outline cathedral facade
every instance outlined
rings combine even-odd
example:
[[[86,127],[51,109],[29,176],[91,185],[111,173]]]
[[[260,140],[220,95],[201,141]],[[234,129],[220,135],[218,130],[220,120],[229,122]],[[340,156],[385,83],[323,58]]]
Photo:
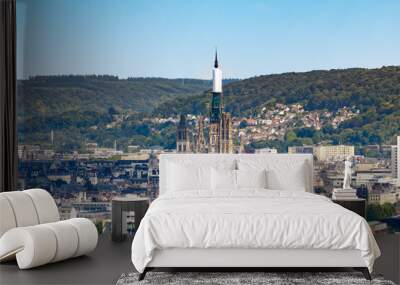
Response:
[[[234,148],[233,143],[232,119],[230,113],[224,111],[224,104],[222,88],[222,73],[218,63],[217,52],[215,55],[214,67],[212,72],[213,76],[213,85],[210,111],[208,127],[208,140],[206,140],[204,133],[204,119],[201,115],[198,119],[195,135],[195,147],[190,151],[201,153],[233,153]],[[177,152],[188,152],[183,149],[191,148],[188,137],[188,133],[185,116],[181,115],[180,121],[178,125],[177,136]],[[181,129],[184,127],[185,125],[185,129]],[[186,136],[183,135],[185,132]]]

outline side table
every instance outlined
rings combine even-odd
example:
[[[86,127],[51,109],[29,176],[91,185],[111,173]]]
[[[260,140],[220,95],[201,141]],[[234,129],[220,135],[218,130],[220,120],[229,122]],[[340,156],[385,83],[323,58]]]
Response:
[[[128,228],[128,224],[134,227],[135,232],[139,226],[141,220],[144,216],[149,206],[149,198],[145,197],[117,197],[112,200],[112,241],[121,241],[125,240],[128,234],[128,230],[133,230]],[[133,211],[134,215],[131,215]]]
[[[340,200],[332,199],[333,202],[338,204],[345,208],[358,214],[364,218],[366,217],[366,201],[367,200],[358,198],[356,199],[352,199],[344,200],[346,199]]]

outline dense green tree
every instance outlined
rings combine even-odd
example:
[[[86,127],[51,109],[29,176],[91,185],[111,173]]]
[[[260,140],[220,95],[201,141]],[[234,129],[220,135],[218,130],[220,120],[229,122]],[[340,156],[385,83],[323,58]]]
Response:
[[[383,205],[372,203],[374,204],[369,204],[367,207],[367,220],[370,221],[375,221],[390,217],[394,215],[396,211],[395,212],[395,207],[393,204],[389,203],[384,203]]]
[[[295,130],[295,133],[297,137],[304,138],[311,138],[313,137],[315,133],[315,129],[314,128],[304,127],[305,128],[300,128]]]
[[[296,139],[297,141],[297,136],[295,132],[294,131],[291,131],[287,132],[285,136],[285,140],[289,143],[291,143],[295,141]]]

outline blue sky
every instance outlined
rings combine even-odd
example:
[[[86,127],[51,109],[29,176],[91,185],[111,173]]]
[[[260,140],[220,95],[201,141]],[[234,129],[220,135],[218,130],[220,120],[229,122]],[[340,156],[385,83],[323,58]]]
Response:
[[[258,75],[284,72],[353,67],[379,67],[385,65],[400,65],[400,1],[396,0],[204,0],[193,1],[189,0],[17,0],[17,35],[18,78],[25,78],[32,75],[63,74],[112,74],[125,78],[129,76],[153,76],[173,78],[210,78],[214,50],[217,45],[224,78],[245,78]]]

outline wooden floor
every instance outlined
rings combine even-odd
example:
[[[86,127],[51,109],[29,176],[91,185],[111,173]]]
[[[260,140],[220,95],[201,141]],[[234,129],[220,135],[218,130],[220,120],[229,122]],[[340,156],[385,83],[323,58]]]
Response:
[[[115,284],[122,273],[134,271],[130,256],[131,241],[126,241],[119,243],[112,242],[107,235],[100,236],[98,246],[95,251],[87,256],[83,256],[68,260],[59,262],[28,270],[19,270],[17,266],[16,262],[0,263],[0,285],[28,284],[81,284]]]
[[[31,284],[35,285],[44,284],[96,284],[100,285],[105,284],[115,284],[122,273],[135,271],[130,258],[131,240],[119,243],[112,242],[108,236],[102,235],[99,240],[97,249],[92,253],[87,256],[80,257],[28,270],[19,270],[15,262],[0,264],[0,285],[27,284]],[[382,252],[382,257],[376,261],[374,271],[376,273],[383,274],[385,278],[391,280],[400,285],[400,266],[399,262],[400,250],[400,235],[387,235],[376,238]]]

